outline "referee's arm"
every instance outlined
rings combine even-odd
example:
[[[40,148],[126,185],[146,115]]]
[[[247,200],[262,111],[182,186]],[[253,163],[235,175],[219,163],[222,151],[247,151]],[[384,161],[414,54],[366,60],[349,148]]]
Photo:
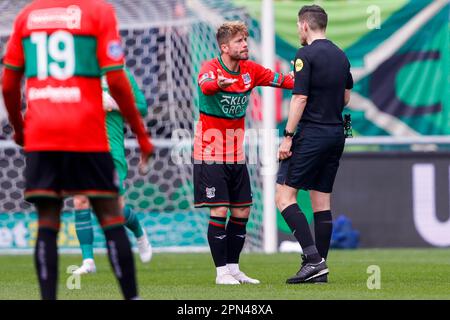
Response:
[[[291,99],[289,112],[287,124],[285,130],[289,132],[294,133],[297,126],[301,118],[306,105],[307,100],[307,96],[301,95],[293,95]],[[288,158],[292,155],[291,149],[292,143],[292,137],[288,136],[285,136],[279,148],[278,153],[278,158],[281,160]]]
[[[307,102],[307,96],[301,95],[292,95],[290,103],[290,107],[287,124],[286,125],[286,131],[293,132],[295,131],[298,124],[301,118]]]
[[[304,111],[309,93],[310,77],[311,70],[309,62],[306,56],[303,52],[304,50],[300,49],[297,54],[294,64],[295,70],[295,79],[292,98],[291,97],[290,107],[287,124],[285,130],[290,133],[294,133]],[[283,160],[291,156],[292,136],[285,136],[278,150],[278,159]]]
[[[344,98],[345,107],[349,103],[351,95],[351,90],[353,87],[353,79],[352,75],[350,71],[350,63],[348,63],[348,72],[347,77],[345,93]]]
[[[345,106],[348,105],[349,101],[350,101],[351,93],[351,89],[345,89],[344,101],[345,105],[344,103]]]

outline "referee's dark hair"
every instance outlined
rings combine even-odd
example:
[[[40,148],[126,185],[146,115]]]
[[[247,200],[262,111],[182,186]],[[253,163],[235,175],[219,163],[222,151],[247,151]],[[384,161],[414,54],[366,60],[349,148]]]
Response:
[[[328,18],[327,14],[323,8],[317,5],[308,5],[302,7],[299,11],[298,18],[300,22],[306,21],[309,26],[313,31],[320,30],[325,30],[327,26]]]

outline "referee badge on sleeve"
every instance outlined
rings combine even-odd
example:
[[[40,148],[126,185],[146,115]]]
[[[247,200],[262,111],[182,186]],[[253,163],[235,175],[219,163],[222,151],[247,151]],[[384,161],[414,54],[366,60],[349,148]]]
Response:
[[[297,60],[296,58],[295,65],[295,71],[298,72],[302,70],[303,66],[303,62],[302,60],[298,58]]]

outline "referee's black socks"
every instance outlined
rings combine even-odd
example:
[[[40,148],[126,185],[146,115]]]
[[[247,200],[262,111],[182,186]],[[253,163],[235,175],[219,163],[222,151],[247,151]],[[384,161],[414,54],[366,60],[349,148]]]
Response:
[[[332,219],[332,214],[330,210],[315,212],[314,215],[314,220],[315,240],[316,246],[318,251],[322,258],[327,259],[327,255],[329,250],[332,233],[332,226],[333,228]]]
[[[308,223],[305,216],[298,206],[298,204],[294,203],[284,209],[281,213],[283,217],[293,233],[295,237],[301,246],[307,262],[316,263],[321,262],[321,257],[314,243]]]

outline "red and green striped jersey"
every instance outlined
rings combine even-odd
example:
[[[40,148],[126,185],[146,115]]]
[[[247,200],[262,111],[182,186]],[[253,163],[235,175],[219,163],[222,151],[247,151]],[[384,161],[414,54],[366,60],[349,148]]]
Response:
[[[231,163],[244,161],[243,145],[245,130],[245,116],[252,89],[257,86],[270,86],[279,88],[292,89],[294,82],[292,76],[274,72],[250,60],[241,60],[239,64],[239,72],[233,72],[227,68],[220,57],[218,57],[205,63],[202,67],[198,76],[199,94],[199,107],[200,115],[195,134],[194,143],[194,159],[199,160]],[[222,90],[217,86],[217,69],[220,69],[225,77],[238,80],[227,88]]]
[[[123,68],[124,56],[118,31],[115,11],[110,4],[102,0],[36,0],[24,8],[16,18],[12,35],[9,40],[3,62],[6,68],[23,70],[26,78],[26,92],[27,108],[25,116],[25,151],[72,151],[103,152],[109,150],[105,125],[105,113],[102,106],[102,89],[100,79],[102,72]]]

